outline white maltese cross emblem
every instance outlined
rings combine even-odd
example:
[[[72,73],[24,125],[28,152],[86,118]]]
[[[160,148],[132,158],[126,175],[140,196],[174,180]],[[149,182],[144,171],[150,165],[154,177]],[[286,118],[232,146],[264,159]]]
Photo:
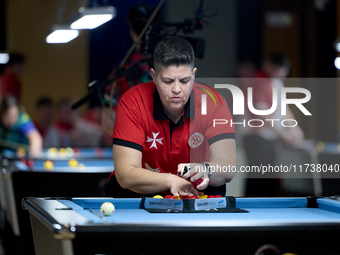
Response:
[[[154,148],[158,149],[157,146],[157,142],[163,145],[162,140],[164,138],[157,138],[157,137],[159,134],[159,132],[157,133],[152,132],[153,136],[153,138],[151,138],[147,136],[147,141],[145,142],[152,142],[151,146],[149,147],[151,148],[156,147]]]

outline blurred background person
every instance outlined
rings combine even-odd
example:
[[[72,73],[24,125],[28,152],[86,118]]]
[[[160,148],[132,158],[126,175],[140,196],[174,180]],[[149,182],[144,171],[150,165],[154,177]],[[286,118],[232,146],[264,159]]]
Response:
[[[37,129],[31,120],[28,114],[21,108],[16,99],[12,96],[8,96],[2,100],[0,104],[0,129],[1,147],[4,148],[16,149],[23,146],[21,145],[28,145],[30,154],[34,156],[39,156],[42,148],[42,138]]]
[[[21,102],[21,95],[22,87],[21,83],[20,78],[24,72],[25,68],[25,62],[26,62],[25,58],[22,54],[18,53],[11,53],[9,57],[9,60],[3,73],[0,77],[0,97],[1,99],[7,97],[8,95],[13,96],[20,104]]]
[[[78,116],[76,112],[71,109],[72,103],[69,98],[61,98],[56,104],[56,120],[53,126],[57,130],[58,138],[58,142],[57,147],[96,147],[100,146],[101,139],[103,130],[100,127],[96,126],[91,123],[86,121]]]
[[[236,75],[236,77],[241,79],[248,78],[252,78],[254,75],[256,71],[256,66],[252,60],[245,58],[239,60],[236,65],[236,71],[235,69]]]
[[[56,147],[58,144],[58,136],[57,131],[53,126],[54,115],[53,102],[51,98],[47,97],[41,97],[41,98],[37,100],[35,110],[35,117],[34,121],[33,121],[39,132],[43,138],[43,146],[44,148],[51,147]]]
[[[89,108],[84,114],[83,112],[82,119],[83,119],[87,122],[88,122],[95,126],[103,131],[100,144],[103,147],[111,147],[112,145],[112,137],[106,132],[104,132],[104,130],[102,130],[101,121],[101,107],[100,107],[97,106]]]
[[[118,79],[115,86],[112,101],[113,111],[109,111],[108,110],[102,112],[102,128],[112,137],[116,106],[119,99],[127,90],[133,86],[147,82],[152,80],[150,69],[150,65],[151,55],[143,52],[143,48],[145,40],[145,36],[144,34],[140,42],[137,41],[139,36],[155,9],[154,7],[147,5],[136,5],[129,10],[127,17],[128,22],[130,26],[130,35],[133,41],[136,45],[134,53],[130,55],[123,68],[127,68],[133,64],[137,64],[135,66],[127,71],[124,76]],[[161,33],[161,24],[164,20],[163,14],[160,10],[156,15],[152,23],[152,33]],[[106,102],[105,103],[108,107],[110,103],[110,96],[111,86],[107,91],[105,95]],[[111,118],[107,116],[108,112],[111,112]],[[114,74],[110,74],[109,78],[113,78]]]
[[[270,165],[276,166],[276,154],[275,145],[279,140],[286,145],[296,148],[300,148],[304,140],[304,134],[299,126],[286,128],[281,125],[282,119],[295,119],[291,111],[288,106],[286,116],[281,116],[281,103],[280,96],[278,96],[278,107],[273,114],[264,116],[254,115],[248,111],[247,119],[262,119],[265,124],[261,127],[247,127],[247,135],[244,135],[243,142],[249,167],[250,166]],[[254,77],[247,86],[253,88],[252,100],[254,108],[258,110],[266,110],[271,108],[273,101],[273,88],[276,88],[278,95],[281,95],[281,90],[284,86],[282,80],[288,76],[290,68],[290,60],[280,53],[272,53],[264,62],[262,68],[254,74]],[[261,173],[249,173],[246,186],[246,196],[258,196],[262,197],[271,196],[277,196],[280,191],[280,183],[275,174],[262,175]],[[270,122],[264,120],[267,119],[277,119],[274,125]]]

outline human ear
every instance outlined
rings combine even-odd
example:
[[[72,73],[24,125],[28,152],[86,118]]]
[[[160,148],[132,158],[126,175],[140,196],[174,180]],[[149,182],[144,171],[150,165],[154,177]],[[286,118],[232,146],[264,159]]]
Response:
[[[155,69],[151,68],[150,70],[152,75],[153,82],[156,83],[156,73]]]

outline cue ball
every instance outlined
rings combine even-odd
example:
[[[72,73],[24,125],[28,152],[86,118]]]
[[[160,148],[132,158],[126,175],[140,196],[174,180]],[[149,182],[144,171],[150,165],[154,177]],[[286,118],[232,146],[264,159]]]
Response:
[[[105,216],[109,216],[115,211],[115,207],[112,203],[108,202],[106,202],[102,204],[100,208],[101,213]]]

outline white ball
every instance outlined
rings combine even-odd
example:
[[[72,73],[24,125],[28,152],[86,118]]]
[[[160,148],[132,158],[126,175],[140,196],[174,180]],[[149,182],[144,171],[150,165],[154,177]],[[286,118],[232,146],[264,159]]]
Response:
[[[105,216],[109,216],[115,211],[115,207],[112,203],[108,202],[106,202],[102,204],[100,208],[101,213]]]

